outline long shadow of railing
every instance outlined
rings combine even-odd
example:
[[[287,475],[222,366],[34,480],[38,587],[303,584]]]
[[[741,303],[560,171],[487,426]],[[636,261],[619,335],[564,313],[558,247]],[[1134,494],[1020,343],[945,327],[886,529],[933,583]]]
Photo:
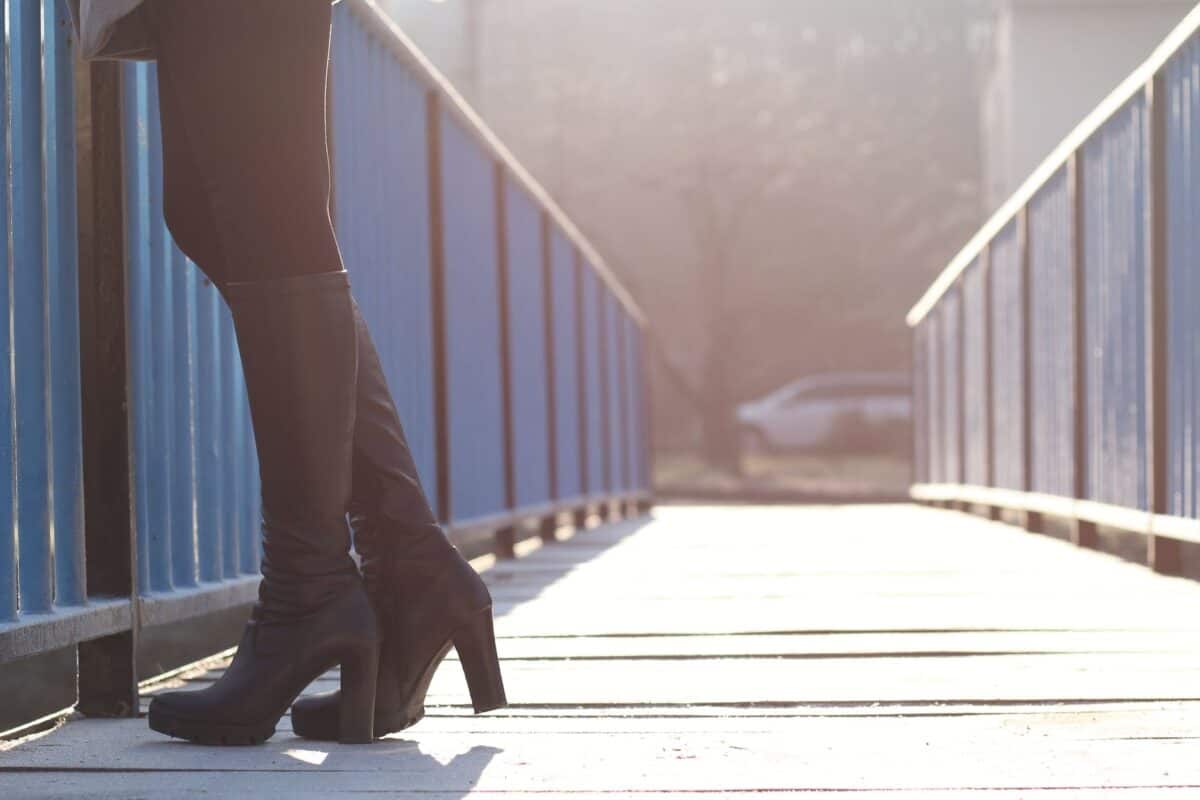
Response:
[[[501,748],[490,744],[471,744],[465,750],[451,744],[444,749],[409,733],[396,734],[369,748],[344,747],[301,739],[292,735],[286,717],[275,737],[254,751],[253,764],[294,764],[295,770],[314,768],[350,773],[370,773],[386,765],[386,771],[404,776],[406,790],[436,791],[442,797],[466,796]],[[500,618],[533,601],[582,566],[638,533],[651,519],[639,516],[598,529],[580,530],[566,540],[547,545],[528,561],[501,560],[484,572],[496,602],[496,616]],[[192,763],[194,754],[204,747],[181,741],[156,738],[138,740],[125,756],[138,757],[139,753],[153,753],[153,762],[167,768],[177,761],[180,765]],[[463,687],[462,703],[428,705],[427,719],[470,717],[472,713]],[[335,669],[309,687],[310,693],[337,689],[338,675]],[[189,688],[200,688],[216,678],[216,671],[192,676],[186,682]],[[519,714],[521,698],[510,693],[510,706]],[[454,670],[460,669],[453,655],[440,668]],[[500,642],[502,662],[512,663],[521,659],[505,659],[503,635]],[[473,743],[487,735],[470,737]]]

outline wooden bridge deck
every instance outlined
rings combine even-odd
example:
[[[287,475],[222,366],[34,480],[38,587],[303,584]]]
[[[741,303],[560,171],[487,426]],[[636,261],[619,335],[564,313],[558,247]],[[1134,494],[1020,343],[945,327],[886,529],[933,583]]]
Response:
[[[469,716],[464,683],[455,663],[442,668],[431,692],[430,717],[412,730],[370,747],[327,746],[293,738],[286,724],[263,748],[214,749],[170,741],[147,731],[144,721],[78,720],[0,751],[0,796],[266,796],[358,794],[452,798],[475,792],[503,796],[791,794],[893,798],[960,797],[1200,797],[1200,586],[981,519],[909,506],[828,508],[662,508],[651,518],[599,528],[487,570],[498,608],[511,709],[484,717]],[[187,679],[198,686],[212,672]]]

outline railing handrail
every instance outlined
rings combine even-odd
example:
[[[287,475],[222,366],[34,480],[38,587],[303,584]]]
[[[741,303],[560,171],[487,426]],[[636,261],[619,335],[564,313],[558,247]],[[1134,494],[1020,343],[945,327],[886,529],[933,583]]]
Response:
[[[373,0],[347,0],[347,4],[363,21],[405,63],[412,67],[416,75],[430,89],[439,93],[446,109],[452,112],[516,181],[547,213],[592,267],[603,282],[643,330],[648,328],[647,317],[631,294],[617,278],[598,251],[547,191],[518,161],[511,151],[395,21]]]
[[[976,233],[935,280],[907,315],[906,322],[911,327],[918,325],[992,240],[1008,225],[1016,219],[1019,213],[1033,198],[1068,162],[1071,156],[1083,147],[1100,128],[1128,103],[1144,90],[1147,84],[1200,29],[1200,6],[1198,4],[1138,68],[1121,83],[1061,141],[1039,166]]]

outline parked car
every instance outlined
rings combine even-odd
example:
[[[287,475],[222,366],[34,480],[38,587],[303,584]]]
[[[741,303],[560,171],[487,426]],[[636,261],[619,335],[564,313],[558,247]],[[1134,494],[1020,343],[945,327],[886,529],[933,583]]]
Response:
[[[847,450],[886,450],[906,447],[911,429],[912,406],[910,377],[904,373],[880,372],[843,372],[814,375],[797,380],[761,398],[738,406],[737,414],[742,452],[814,449]]]

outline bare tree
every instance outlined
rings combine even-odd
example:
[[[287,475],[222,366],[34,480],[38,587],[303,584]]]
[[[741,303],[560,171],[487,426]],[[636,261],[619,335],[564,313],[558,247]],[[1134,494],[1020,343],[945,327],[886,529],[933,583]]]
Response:
[[[714,464],[736,470],[735,404],[803,373],[836,368],[895,368],[907,363],[909,340],[902,323],[906,307],[980,220],[976,85],[968,30],[981,13],[983,0],[914,0],[902,4],[866,0],[484,0],[478,0],[478,109],[599,246],[648,311],[659,343],[698,391],[705,454]],[[679,408],[662,406],[655,413],[660,431],[679,425]]]

